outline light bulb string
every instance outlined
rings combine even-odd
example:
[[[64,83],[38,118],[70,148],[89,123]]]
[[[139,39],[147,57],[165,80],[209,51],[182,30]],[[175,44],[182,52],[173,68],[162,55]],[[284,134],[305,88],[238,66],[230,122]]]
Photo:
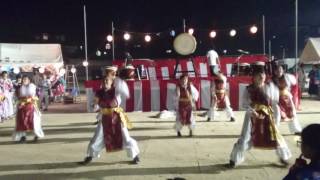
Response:
[[[198,32],[210,32],[214,31],[219,32],[224,32],[232,30],[241,30],[249,28],[254,27],[254,26],[258,28],[258,27],[262,25],[263,24],[259,22],[259,23],[254,24],[250,24],[239,26],[235,28],[231,27],[225,28],[210,28],[212,29],[206,28],[191,28]],[[172,32],[170,31],[175,31],[181,28],[172,28],[167,30],[155,32],[147,32],[131,31],[118,28],[114,28],[115,34],[116,32],[121,33],[126,33],[136,35],[155,35],[159,36],[162,34],[166,34]]]

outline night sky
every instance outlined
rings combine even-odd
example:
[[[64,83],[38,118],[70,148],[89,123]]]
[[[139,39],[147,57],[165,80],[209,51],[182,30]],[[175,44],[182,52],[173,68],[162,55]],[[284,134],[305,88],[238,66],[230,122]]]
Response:
[[[0,11],[0,42],[7,42],[34,43],[40,41],[34,37],[43,33],[49,33],[49,42],[60,42],[65,46],[74,46],[78,47],[84,42],[83,31],[83,5],[86,4],[87,12],[88,41],[90,57],[94,58],[95,51],[99,48],[102,52],[106,42],[105,36],[111,33],[111,21],[114,21],[116,30],[116,56],[120,58],[124,51],[130,51],[135,58],[147,57],[152,58],[158,58],[174,56],[174,54],[166,54],[165,50],[172,48],[172,38],[169,33],[173,28],[178,35],[182,30],[182,19],[185,18],[187,26],[195,29],[195,36],[198,42],[198,48],[195,55],[204,55],[207,50],[213,47],[221,54],[224,49],[228,50],[228,54],[236,54],[236,50],[241,48],[254,53],[262,53],[262,14],[266,16],[266,28],[267,40],[272,39],[272,51],[275,56],[282,56],[284,47],[287,55],[293,56],[294,48],[294,0],[218,0],[174,0],[131,0],[124,1],[64,0],[27,0],[23,1],[11,0],[1,2]],[[320,36],[320,0],[300,0],[299,5],[299,31],[300,51],[303,47],[306,39],[311,36]],[[143,41],[144,33],[161,32],[159,36],[153,35],[153,40],[148,44]],[[132,34],[133,38],[126,44],[122,38],[123,30],[137,33]],[[256,35],[251,35],[248,31],[249,27],[254,24],[260,29]],[[232,28],[238,29],[238,35],[234,38],[228,37],[228,31]],[[211,29],[217,30],[217,37],[213,40],[209,38],[208,34]],[[54,37],[58,35],[64,35],[66,39],[62,42]],[[110,49],[107,56],[99,58],[109,59]]]

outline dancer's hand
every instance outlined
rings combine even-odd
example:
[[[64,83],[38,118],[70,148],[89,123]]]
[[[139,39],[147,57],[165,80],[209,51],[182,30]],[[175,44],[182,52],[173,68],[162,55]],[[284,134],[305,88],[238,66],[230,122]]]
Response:
[[[258,118],[259,116],[259,114],[254,110],[252,110],[252,117],[254,118]]]
[[[117,101],[116,100],[112,100],[111,103],[111,107],[117,107],[118,105]]]

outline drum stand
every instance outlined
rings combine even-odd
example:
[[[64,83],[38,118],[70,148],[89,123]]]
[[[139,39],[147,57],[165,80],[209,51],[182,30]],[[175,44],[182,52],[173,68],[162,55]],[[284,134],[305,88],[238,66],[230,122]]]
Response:
[[[176,63],[174,71],[173,78],[174,79],[176,78],[176,74],[179,73],[188,73],[189,75],[189,72],[193,72],[195,75],[196,78],[197,76],[197,75],[195,67],[193,60],[193,59],[193,58],[191,57],[187,58],[187,61],[191,61],[192,62],[193,70],[188,71],[190,70],[182,71],[184,70],[178,71],[178,65],[182,66],[180,64],[180,59],[176,59]]]

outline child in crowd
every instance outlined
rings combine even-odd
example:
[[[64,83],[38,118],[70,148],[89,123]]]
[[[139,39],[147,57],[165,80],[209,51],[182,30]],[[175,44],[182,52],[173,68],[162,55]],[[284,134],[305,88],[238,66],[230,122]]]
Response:
[[[301,148],[302,155],[297,159],[295,163],[290,169],[289,174],[282,180],[320,180],[320,124],[312,124],[303,129],[301,136],[302,141]],[[310,163],[308,165],[306,160],[302,159],[302,156],[307,159],[310,159]]]

